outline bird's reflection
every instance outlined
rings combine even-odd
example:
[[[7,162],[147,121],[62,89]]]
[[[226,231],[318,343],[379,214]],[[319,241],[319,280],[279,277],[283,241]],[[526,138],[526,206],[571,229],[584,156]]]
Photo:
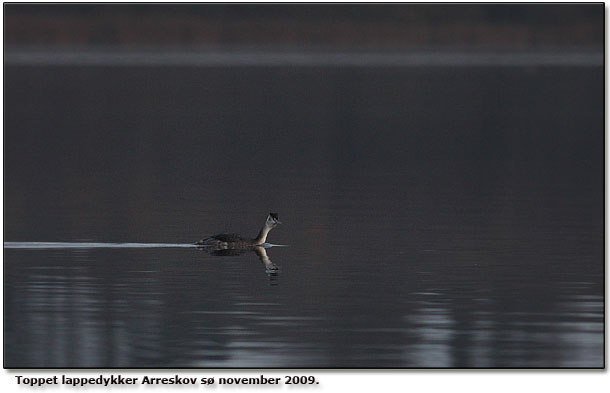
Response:
[[[277,285],[277,280],[279,272],[279,268],[271,260],[267,253],[265,246],[255,246],[246,248],[226,249],[202,246],[198,248],[207,252],[208,254],[216,256],[239,256],[251,252],[255,253],[265,268],[265,272],[269,277],[271,285]]]

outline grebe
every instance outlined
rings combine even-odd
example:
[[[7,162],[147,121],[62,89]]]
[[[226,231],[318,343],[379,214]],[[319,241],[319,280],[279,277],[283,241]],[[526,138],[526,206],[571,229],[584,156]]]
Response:
[[[265,223],[256,238],[252,239],[242,237],[236,234],[218,234],[196,242],[195,245],[217,250],[231,250],[250,249],[259,246],[263,246],[266,241],[268,233],[280,223],[277,213],[270,213],[267,218]]]

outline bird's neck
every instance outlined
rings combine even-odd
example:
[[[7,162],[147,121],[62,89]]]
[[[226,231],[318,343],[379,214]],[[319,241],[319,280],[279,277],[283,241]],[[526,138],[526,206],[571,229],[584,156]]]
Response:
[[[266,241],[267,236],[271,229],[271,228],[265,225],[264,225],[260,231],[258,235],[254,240],[256,245],[261,245],[265,243]]]

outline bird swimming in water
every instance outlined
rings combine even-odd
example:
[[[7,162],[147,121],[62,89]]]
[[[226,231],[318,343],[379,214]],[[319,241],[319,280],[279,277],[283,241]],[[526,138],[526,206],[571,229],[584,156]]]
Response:
[[[270,213],[265,222],[257,237],[252,239],[250,238],[244,238],[237,234],[219,234],[197,241],[195,245],[215,250],[235,250],[250,249],[254,247],[259,247],[264,245],[269,232],[279,224],[281,224],[277,213]]]

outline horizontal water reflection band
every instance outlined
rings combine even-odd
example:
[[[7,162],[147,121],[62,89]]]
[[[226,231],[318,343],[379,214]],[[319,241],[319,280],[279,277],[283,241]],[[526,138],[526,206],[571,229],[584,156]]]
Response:
[[[13,249],[57,249],[80,248],[198,248],[201,247],[193,244],[169,243],[111,243],[89,242],[4,242],[4,248]],[[263,244],[263,248],[280,247],[286,247],[286,245],[279,245],[268,243]]]
[[[529,52],[461,52],[437,51],[415,52],[411,51],[402,53],[390,52],[377,53],[365,52],[293,52],[271,51],[182,51],[102,50],[62,50],[6,49],[4,55],[5,65],[28,65],[135,66],[293,66],[356,67],[385,66],[405,67],[430,66],[598,66],[604,66],[604,54],[597,51],[551,51]]]

